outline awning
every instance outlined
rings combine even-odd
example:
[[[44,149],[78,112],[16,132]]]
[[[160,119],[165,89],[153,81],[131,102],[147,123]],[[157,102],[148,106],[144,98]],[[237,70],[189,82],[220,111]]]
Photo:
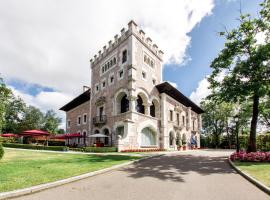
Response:
[[[103,134],[97,133],[99,134],[95,134],[88,136],[90,137],[97,138],[108,137],[108,136]]]
[[[27,130],[21,133],[20,134],[20,135],[25,136],[47,136],[51,134],[46,131],[38,130]]]
[[[0,134],[0,137],[17,137],[18,135],[17,134],[9,133],[3,133],[5,134]]]

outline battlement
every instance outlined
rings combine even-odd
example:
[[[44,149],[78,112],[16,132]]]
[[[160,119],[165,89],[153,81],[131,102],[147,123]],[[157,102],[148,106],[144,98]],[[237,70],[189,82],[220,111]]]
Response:
[[[108,43],[108,45],[104,45],[103,48],[103,50],[99,50],[98,52],[98,56],[96,53],[92,59],[90,59],[91,64],[94,65],[96,64],[105,57],[120,44],[127,38],[132,34],[139,40],[154,54],[155,54],[161,61],[164,53],[160,50],[157,45],[152,43],[152,39],[150,37],[146,37],[144,31],[138,28],[137,24],[132,20],[128,23],[128,29],[122,28],[120,32],[120,37],[117,33],[114,37],[114,38],[113,42],[111,39]]]

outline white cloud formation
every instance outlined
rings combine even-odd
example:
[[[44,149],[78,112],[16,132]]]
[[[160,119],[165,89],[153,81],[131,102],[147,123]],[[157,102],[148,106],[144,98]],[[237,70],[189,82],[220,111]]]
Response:
[[[19,79],[31,83],[37,83],[43,86],[51,87],[66,94],[77,94],[81,92],[81,85],[90,85],[90,78],[89,59],[109,41],[115,34],[119,33],[121,28],[126,25],[130,19],[134,19],[165,53],[165,61],[170,62],[183,63],[185,59],[185,52],[190,43],[190,38],[187,34],[206,16],[210,14],[214,5],[213,0],[206,0],[202,1],[194,0],[170,0],[166,1],[160,0],[150,0],[146,1],[140,0],[133,1],[117,0],[113,1],[97,0],[82,0],[78,1],[64,0],[55,1],[51,0],[44,1],[38,0],[11,0],[7,1],[0,1],[0,73],[7,79]]]
[[[44,92],[44,91],[39,93],[35,96],[30,95],[22,92],[14,88],[9,86],[15,96],[18,96],[24,100],[27,105],[31,105],[36,107],[40,109],[44,113],[48,110],[53,109],[62,120],[61,126],[59,127],[64,128],[65,128],[65,114],[64,112],[59,110],[60,106],[61,107],[72,99],[72,96],[63,94],[64,93],[56,92]]]
[[[192,101],[198,105],[200,105],[201,100],[206,97],[211,93],[211,90],[207,88],[210,86],[210,85],[207,79],[208,78],[206,78],[202,79],[198,84],[198,87],[191,93],[190,98]]]

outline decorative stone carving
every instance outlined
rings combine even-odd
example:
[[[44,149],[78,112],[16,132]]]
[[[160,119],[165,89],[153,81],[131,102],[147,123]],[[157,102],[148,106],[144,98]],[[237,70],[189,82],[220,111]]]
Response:
[[[96,101],[95,104],[97,106],[104,105],[102,104],[106,103],[106,97],[104,96],[99,97]]]

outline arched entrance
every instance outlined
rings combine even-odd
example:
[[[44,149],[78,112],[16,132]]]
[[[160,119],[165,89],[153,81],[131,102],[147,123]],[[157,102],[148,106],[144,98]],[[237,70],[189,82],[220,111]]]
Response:
[[[146,127],[142,129],[141,134],[141,146],[144,147],[156,146],[157,144],[157,136],[155,131],[153,131],[150,127]]]
[[[106,146],[110,146],[110,134],[108,129],[106,127],[103,131],[103,134],[109,137],[105,137],[104,140],[104,145]]]

